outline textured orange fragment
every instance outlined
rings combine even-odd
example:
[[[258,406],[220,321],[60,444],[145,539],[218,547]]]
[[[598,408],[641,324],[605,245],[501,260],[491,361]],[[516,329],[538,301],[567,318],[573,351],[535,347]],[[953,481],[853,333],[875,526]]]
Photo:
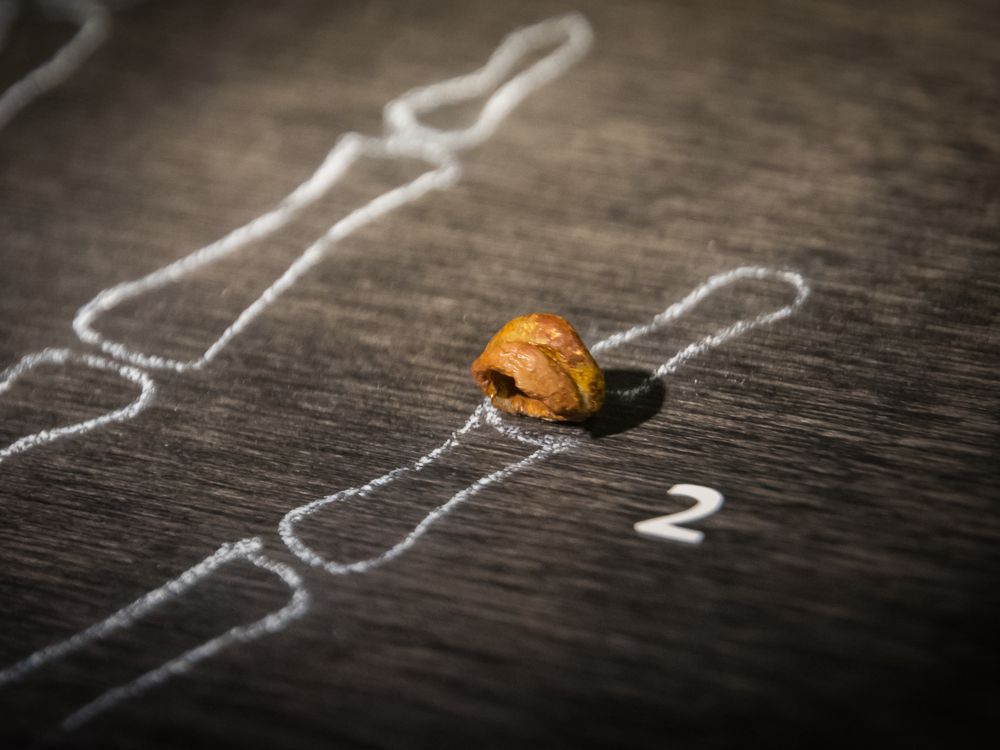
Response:
[[[583,421],[598,411],[603,403],[605,390],[604,375],[572,325],[562,317],[548,313],[536,313],[515,318],[503,326],[493,337],[471,367],[472,376],[496,408],[510,413],[526,415],[552,421]]]

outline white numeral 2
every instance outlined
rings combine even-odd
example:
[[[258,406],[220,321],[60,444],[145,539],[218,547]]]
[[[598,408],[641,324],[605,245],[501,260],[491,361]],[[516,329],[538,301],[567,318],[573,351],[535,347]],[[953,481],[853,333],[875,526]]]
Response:
[[[703,531],[679,528],[679,524],[697,521],[713,514],[721,508],[724,499],[722,494],[709,487],[687,484],[677,484],[669,489],[668,494],[690,497],[696,501],[696,505],[686,510],[641,521],[634,524],[634,529],[640,534],[648,537],[692,544],[700,544],[704,537]]]

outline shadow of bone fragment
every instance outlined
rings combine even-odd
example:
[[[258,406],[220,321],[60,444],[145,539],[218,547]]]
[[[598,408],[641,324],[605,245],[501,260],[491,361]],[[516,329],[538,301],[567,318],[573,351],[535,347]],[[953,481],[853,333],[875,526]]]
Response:
[[[666,395],[666,389],[662,379],[653,377],[651,372],[639,369],[627,369],[615,368],[604,371],[606,388],[604,405],[600,411],[583,424],[590,436],[596,439],[602,438],[630,431],[656,416],[662,410]]]

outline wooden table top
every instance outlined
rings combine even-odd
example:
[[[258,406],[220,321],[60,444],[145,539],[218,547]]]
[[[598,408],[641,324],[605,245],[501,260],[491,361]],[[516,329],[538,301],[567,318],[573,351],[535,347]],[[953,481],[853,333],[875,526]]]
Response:
[[[106,37],[65,81],[23,108],[0,132],[0,367],[23,365],[0,379],[0,447],[16,445],[0,462],[0,746],[76,747],[709,747],[877,744],[899,737],[918,747],[959,746],[996,722],[1000,572],[998,327],[1000,296],[1000,16],[985,2],[596,2],[212,2],[116,3]],[[343,133],[382,134],[382,106],[409,89],[477,69],[509,31],[576,9],[594,28],[590,54],[513,110],[486,141],[460,153],[461,180],[386,213],[325,249],[326,254],[199,368],[162,369],[80,340],[72,320],[102,290],[145,276],[270,210],[316,169]],[[429,169],[420,159],[364,159],[288,225],[234,254],[117,305],[92,323],[104,340],[177,361],[194,361],[314,242],[353,209]],[[482,401],[467,369],[494,331],[515,315],[546,310],[566,316],[589,344],[648,321],[698,288],[705,296],[654,331],[598,355],[613,395],[596,423],[565,427],[512,419],[473,426],[415,471],[412,466],[463,427]],[[0,88],[12,86],[71,40],[75,28],[24,3],[0,55]],[[705,485],[726,496],[720,511],[690,526],[705,533],[700,545],[646,539],[632,524],[691,506],[674,484]],[[476,105],[457,105],[426,115],[438,127],[465,127],[477,116]],[[279,526],[288,512],[329,496],[339,499],[298,520],[292,545]],[[109,414],[117,418],[70,435],[43,432]],[[653,376],[655,383],[630,402],[620,394]],[[337,495],[395,471],[379,487]]]

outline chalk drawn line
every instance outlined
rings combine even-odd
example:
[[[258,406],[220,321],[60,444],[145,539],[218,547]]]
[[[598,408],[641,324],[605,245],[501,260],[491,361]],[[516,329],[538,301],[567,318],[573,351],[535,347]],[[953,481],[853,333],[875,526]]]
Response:
[[[21,437],[0,450],[0,464],[9,457],[68,436],[79,436],[108,424],[130,420],[141,412],[152,402],[155,392],[155,382],[144,372],[134,367],[120,364],[99,356],[76,353],[67,349],[50,348],[24,356],[21,360],[0,374],[0,395],[6,393],[19,378],[34,369],[47,364],[77,364],[93,369],[114,372],[124,379],[140,387],[140,394],[129,404],[96,417],[65,426],[43,430]]]
[[[387,117],[387,135],[379,138],[353,133],[344,134],[314,173],[296,188],[274,209],[259,216],[216,241],[133,281],[123,282],[102,291],[77,311],[72,326],[82,342],[99,346],[106,354],[134,366],[119,372],[133,374],[137,368],[183,371],[202,368],[329,252],[336,243],[373,220],[415,200],[430,191],[448,189],[462,174],[452,137],[455,132],[476,132],[476,138],[463,137],[466,148],[487,138],[507,114],[528,95],[572,66],[587,52],[592,34],[588,22],[579,14],[569,14],[511,32],[483,68],[467,76],[447,80],[405,93],[398,100],[401,108],[387,105],[387,111],[410,111],[411,99],[416,99],[422,111],[453,102],[458,97],[486,94],[527,55],[554,43],[560,46],[503,85],[487,99],[476,123],[463,131],[436,131],[395,124]],[[390,189],[343,217],[306,249],[264,292],[239,314],[221,335],[195,360],[181,360],[140,352],[107,338],[92,327],[96,319],[119,304],[180,279],[198,269],[243,249],[251,242],[278,231],[327,192],[362,157],[385,159],[420,159],[434,167],[402,185]],[[75,428],[26,437],[0,454],[0,459],[62,437],[81,434],[105,423],[130,419],[148,404],[154,382],[144,375],[144,392],[140,407]],[[82,0],[78,9],[73,0],[56,0],[57,6],[75,10],[91,21],[92,3]],[[111,23],[105,13],[98,13],[93,22],[106,32],[99,22]],[[1,5],[9,11],[0,21],[13,19],[13,6]],[[84,24],[88,40],[97,32]]]
[[[143,385],[141,397],[127,408],[79,424],[22,438],[7,449],[9,455],[69,434],[78,434],[106,423],[130,418],[147,405],[154,390],[153,380],[138,368],[183,370],[200,368],[212,359],[259,314],[323,257],[333,244],[370,221],[416,199],[431,190],[451,187],[462,171],[455,152],[484,141],[523,98],[573,66],[589,50],[591,33],[588,22],[576,13],[513,31],[480,71],[403,94],[401,106],[385,110],[405,114],[414,102],[422,113],[464,97],[484,95],[514,69],[524,56],[555,43],[560,46],[499,87],[486,101],[478,119],[459,140],[453,137],[458,132],[395,124],[387,113],[385,137],[377,138],[351,133],[343,135],[314,174],[289,194],[279,206],[219,240],[141,278],[105,289],[77,312],[72,325],[80,339],[129,364],[119,366],[101,357],[74,354],[68,350],[50,350],[27,357],[8,371],[5,383],[12,383],[21,372],[45,359],[73,358],[103,369],[113,369]],[[425,159],[435,167],[409,183],[390,189],[344,217],[312,245],[195,360],[184,361],[140,353],[100,335],[91,325],[100,315],[122,302],[176,279],[242,248],[247,242],[281,228],[303,208],[318,199],[361,157]],[[294,570],[260,555],[258,538],[223,547],[198,566],[77,635],[39,651],[0,673],[0,685],[13,683],[39,667],[62,658],[90,642],[129,625],[150,608],[186,592],[195,581],[212,574],[221,563],[238,554],[279,575],[294,591],[289,606],[249,626],[238,626],[122,686],[111,689],[68,717],[62,727],[74,729],[111,707],[182,672],[234,642],[252,640],[262,633],[278,631],[308,609],[308,594]],[[98,36],[107,33],[108,15],[100,14],[86,24],[57,61],[56,72]],[[54,69],[45,67],[33,80],[46,80]],[[89,0],[80,0],[79,8],[91,8]]]
[[[98,346],[111,356],[144,368],[182,371],[203,368],[273,302],[325,256],[341,240],[373,220],[418,199],[430,191],[448,189],[460,178],[461,168],[455,151],[482,143],[521,100],[574,65],[588,51],[592,34],[588,23],[581,15],[570,14],[511,32],[484,67],[473,73],[410,91],[385,106],[386,135],[379,138],[352,133],[344,134],[317,170],[270,211],[231,231],[224,237],[138,279],[117,284],[102,291],[77,311],[72,326],[82,342]],[[418,158],[437,167],[406,184],[383,193],[345,216],[296,259],[198,358],[182,360],[137,351],[100,333],[93,327],[97,319],[121,303],[178,280],[200,268],[243,250],[249,243],[269,235],[283,227],[340,181],[351,165],[364,156],[379,158]],[[562,42],[556,49],[499,87],[486,101],[475,123],[464,130],[442,131],[417,125],[413,107],[426,111],[458,100],[485,94],[532,52]]]
[[[327,254],[337,242],[376,218],[417,199],[429,191],[447,188],[457,180],[460,170],[457,161],[446,152],[427,147],[413,147],[403,142],[388,143],[384,140],[350,133],[341,137],[316,172],[294,190],[274,209],[255,218],[222,238],[136,280],[121,283],[102,291],[78,311],[73,322],[74,330],[83,342],[95,345],[116,358],[148,369],[168,369],[180,372],[200,369],[213,360],[225,346]],[[391,189],[352,211],[336,223],[321,237],[305,249],[295,261],[247,307],[199,357],[191,360],[181,360],[141,352],[107,338],[92,326],[97,318],[124,302],[176,281],[207,265],[239,252],[255,241],[268,236],[285,226],[324,195],[363,156],[382,158],[419,158],[436,166],[408,183]]]
[[[137,368],[186,370],[205,366],[260,313],[323,257],[335,243],[371,221],[434,190],[450,187],[461,175],[456,152],[482,143],[525,96],[564,72],[585,54],[591,43],[590,27],[580,15],[571,14],[513,32],[479,71],[408,92],[385,106],[386,136],[378,139],[349,132],[341,138],[318,170],[275,208],[217,241],[139,279],[107,288],[79,310],[72,324],[80,339]],[[484,402],[450,438],[414,463],[393,470],[361,487],[352,488],[290,510],[279,524],[279,535],[300,560],[336,575],[365,572],[396,558],[415,545],[432,525],[482,489],[502,482],[551,456],[581,447],[583,440],[529,431],[510,423]],[[249,240],[275,231],[322,195],[362,156],[424,159],[435,167],[411,182],[389,190],[343,218],[310,247],[195,360],[177,360],[136,351],[102,336],[92,324],[114,306],[179,278],[242,248]],[[455,448],[469,430],[489,425],[504,435],[536,447],[529,455],[480,478],[427,514],[408,535],[378,556],[345,564],[326,560],[302,543],[294,531],[297,523],[331,503],[351,497],[361,498],[410,471],[419,471]],[[240,625],[189,650],[128,683],[109,690],[65,719],[62,727],[68,731],[191,668],[229,646],[282,630],[309,610],[309,595],[297,572],[262,555],[259,537],[223,547],[193,568],[80,633],[34,653],[0,673],[0,685],[15,683],[39,667],[62,659],[93,641],[125,628],[156,606],[187,593],[194,584],[214,574],[223,562],[241,557],[281,578],[292,592],[288,605],[248,625]],[[649,334],[685,314],[714,291],[742,279],[768,279],[786,282],[796,289],[795,301],[784,307],[728,325],[678,351],[656,369],[649,382],[675,372],[685,362],[755,328],[768,325],[791,315],[810,294],[804,278],[795,272],[748,266],[714,276],[647,323],[612,335],[592,347],[596,354]],[[483,96],[495,88],[471,126],[456,130],[440,130],[420,123],[416,116],[441,105]],[[500,84],[526,55],[553,44],[560,46],[505,83]],[[641,393],[642,386],[623,395],[629,399]],[[134,367],[128,371],[149,377]]]
[[[547,436],[508,422],[487,402],[483,402],[471,415],[464,426],[439,446],[407,467],[399,467],[364,485],[339,492],[292,509],[279,523],[279,532],[287,547],[304,562],[334,575],[366,572],[397,557],[413,546],[432,524],[449,513],[460,504],[490,484],[501,481],[556,454],[572,450],[585,443],[580,439],[558,435]],[[539,446],[532,454],[476,481],[427,514],[410,533],[379,555],[348,563],[327,560],[303,542],[294,528],[305,519],[325,507],[354,497],[360,499],[406,473],[419,471],[460,444],[462,436],[481,425],[490,425],[508,437]],[[795,290],[795,299],[787,305],[728,325],[683,348],[659,366],[644,384],[618,394],[622,400],[631,400],[641,395],[655,380],[673,373],[684,363],[741,335],[761,326],[766,326],[792,315],[808,296],[809,288],[802,276],[796,272],[749,266],[714,275],[682,299],[653,318],[650,323],[633,327],[611,335],[591,347],[591,352],[598,353],[610,350],[659,330],[693,309],[712,293],[742,280],[773,280],[790,285]]]
[[[7,126],[21,111],[42,95],[63,83],[101,46],[108,36],[111,28],[111,15],[102,4],[93,0],[48,0],[40,4],[52,17],[66,20],[79,26],[77,31],[55,54],[52,58],[31,71],[0,94],[0,130]],[[12,2],[0,7],[0,49],[8,26],[13,22],[17,9]]]
[[[38,651],[23,660],[0,672],[0,686],[15,682],[42,666],[70,655],[95,642],[128,628],[154,610],[183,595],[227,564],[237,560],[245,560],[260,569],[268,571],[284,582],[291,592],[288,604],[250,623],[238,625],[124,684],[108,690],[67,717],[63,723],[63,729],[72,730],[123,700],[139,695],[174,676],[188,671],[197,664],[235,643],[252,641],[264,635],[282,630],[289,622],[302,616],[308,611],[310,597],[299,575],[289,566],[272,560],[261,552],[262,542],[258,537],[222,545],[217,551],[176,578],[153,590],[99,622],[65,640]]]
[[[279,536],[300,560],[334,575],[365,573],[396,558],[414,546],[432,525],[485,487],[500,483],[551,456],[576,449],[584,444],[582,439],[532,433],[505,421],[497,411],[484,402],[475,408],[463,426],[440,445],[411,464],[399,467],[360,487],[351,488],[290,510],[279,524]],[[351,497],[362,497],[411,471],[419,471],[451,451],[470,430],[486,425],[498,430],[502,435],[537,447],[533,453],[475,481],[426,515],[408,535],[378,556],[343,564],[325,559],[298,539],[294,525],[327,505]],[[592,351],[607,351],[657,331],[689,312],[712,293],[737,282],[750,279],[780,281],[789,285],[795,290],[795,299],[787,305],[725,326],[676,352],[654,371],[648,382],[675,372],[684,363],[754,329],[788,318],[802,305],[811,292],[804,278],[796,272],[758,267],[741,267],[712,277],[647,323],[609,336],[593,346]],[[182,673],[230,645],[283,629],[293,620],[305,614],[309,598],[296,573],[282,566],[290,577],[281,576],[301,597],[285,617],[236,628],[192,649],[130,683],[108,691],[67,718],[62,727],[70,731],[124,701],[168,680],[172,675]],[[211,575],[228,556],[237,554],[226,544],[218,552],[173,581],[133,602],[103,621],[74,636],[32,654],[0,674],[0,685],[17,681],[30,672],[116,630],[128,627],[133,621],[158,604],[186,593],[195,582]],[[253,546],[246,554],[259,552],[260,539],[239,543]],[[638,396],[642,386],[631,393]]]

